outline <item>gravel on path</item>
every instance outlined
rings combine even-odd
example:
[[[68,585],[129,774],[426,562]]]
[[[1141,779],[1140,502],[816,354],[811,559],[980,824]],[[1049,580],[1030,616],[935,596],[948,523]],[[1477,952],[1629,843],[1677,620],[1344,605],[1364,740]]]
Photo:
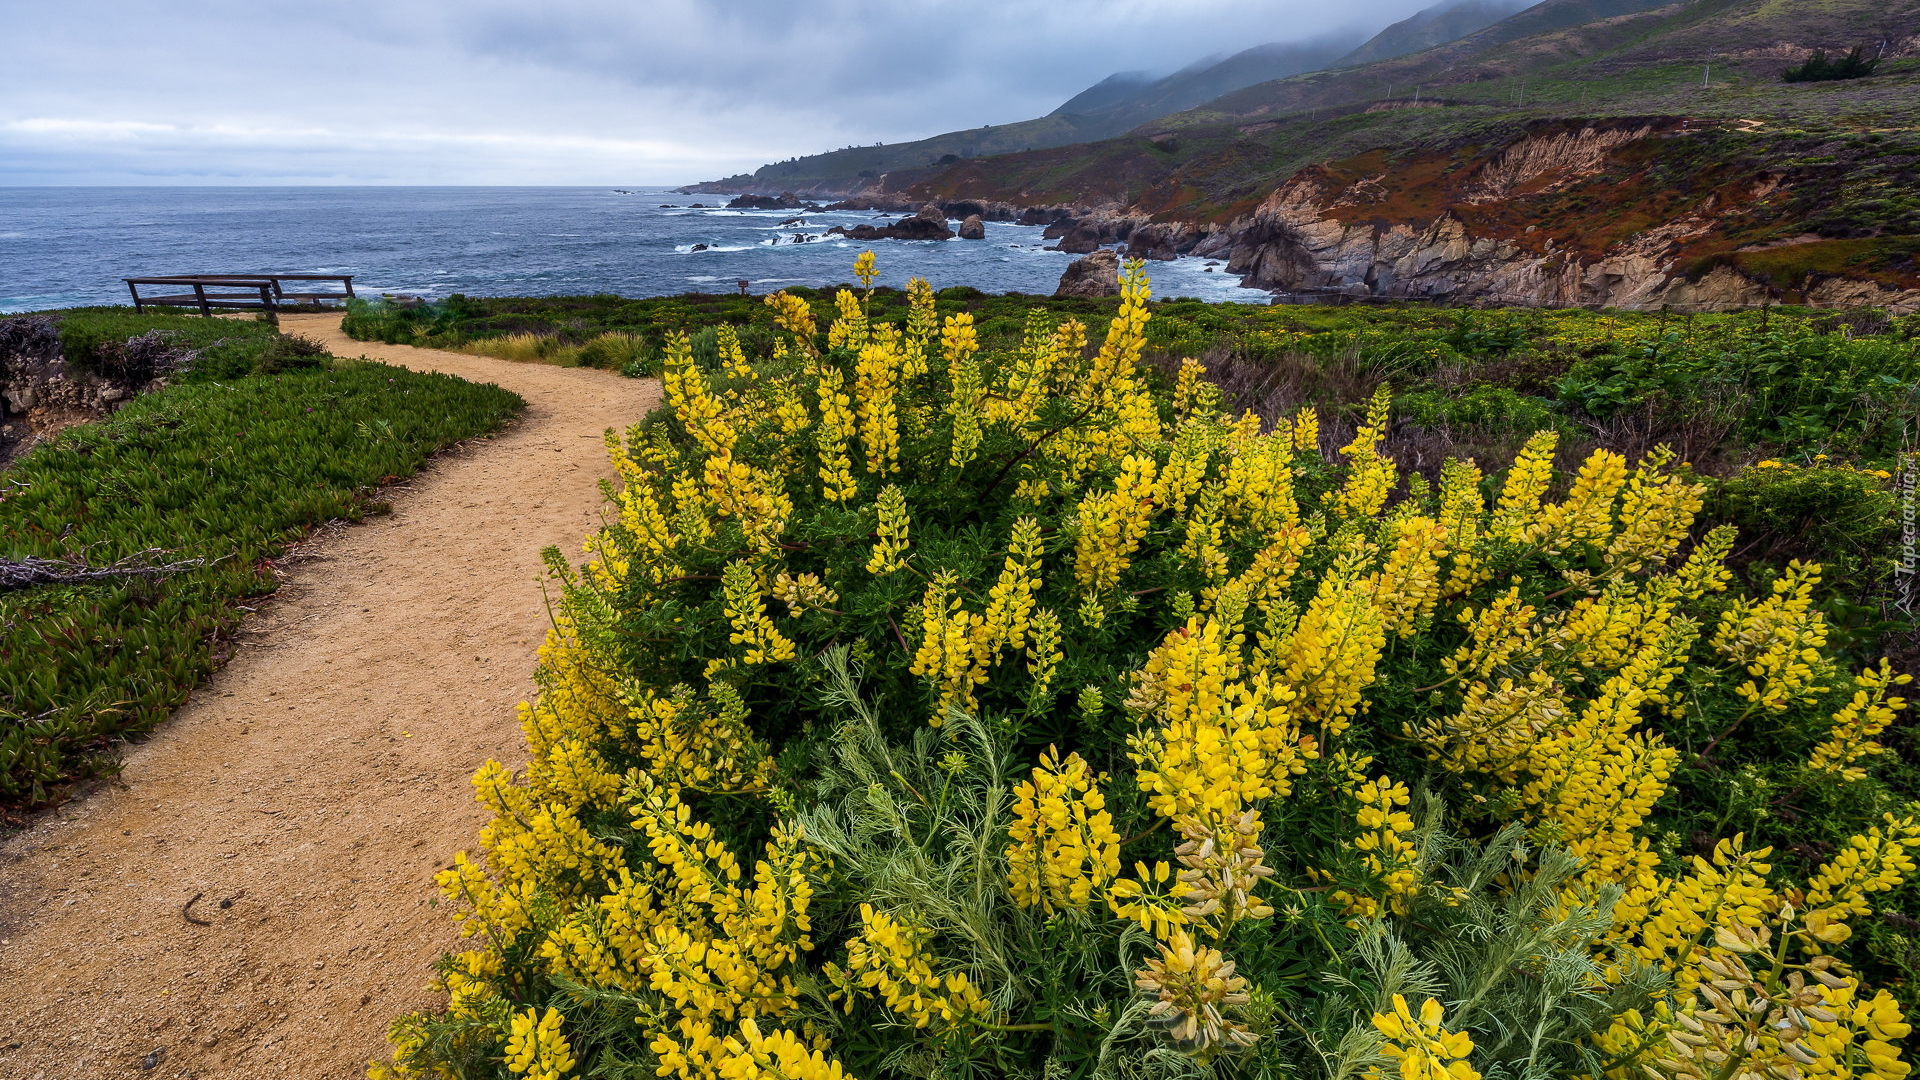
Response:
[[[440,457],[390,494],[393,512],[356,526],[323,528],[281,561],[282,589],[245,622],[233,658],[144,744],[127,748],[119,781],[56,810],[0,845],[0,1076],[21,1080],[114,1077],[347,1079],[386,1053],[385,1028],[397,1014],[436,1004],[425,988],[435,959],[459,940],[430,880],[457,850],[473,848],[486,813],[472,798],[468,777],[489,757],[516,765],[526,756],[515,707],[531,694],[535,653],[548,624],[539,551],[552,544],[573,556],[601,516],[600,480],[610,475],[601,432],[637,422],[658,398],[657,381],[346,339],[337,315],[283,316],[284,330],[320,339],[331,351],[503,385],[530,404],[503,432]]]

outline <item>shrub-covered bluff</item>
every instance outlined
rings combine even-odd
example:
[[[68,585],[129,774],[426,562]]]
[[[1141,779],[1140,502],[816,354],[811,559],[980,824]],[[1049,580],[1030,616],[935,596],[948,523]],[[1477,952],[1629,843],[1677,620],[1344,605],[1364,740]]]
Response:
[[[897,321],[847,289],[825,331],[800,297],[768,297],[778,329],[753,341],[722,325],[704,362],[682,333],[665,339],[666,409],[608,442],[622,481],[582,568],[553,553],[558,614],[524,724],[534,758],[520,774],[490,763],[474,779],[495,820],[440,881],[473,945],[441,965],[448,1008],[395,1024],[396,1060],[376,1075],[777,1077],[908,1076],[1900,1076],[1919,826],[1910,777],[1886,750],[1906,677],[1875,657],[1854,656],[1814,599],[1821,568],[1793,561],[1748,591],[1726,566],[1737,530],[1696,527],[1709,491],[1672,450],[1592,451],[1558,475],[1553,431],[1530,436],[1502,476],[1460,457],[1416,473],[1387,457],[1392,393],[1382,387],[1331,449],[1315,408],[1235,416],[1200,362],[1143,367],[1153,322],[1138,270],[1097,348],[1081,323],[1033,311],[1014,343],[984,349],[975,323],[916,282]],[[1803,473],[1885,478],[1814,461]]]

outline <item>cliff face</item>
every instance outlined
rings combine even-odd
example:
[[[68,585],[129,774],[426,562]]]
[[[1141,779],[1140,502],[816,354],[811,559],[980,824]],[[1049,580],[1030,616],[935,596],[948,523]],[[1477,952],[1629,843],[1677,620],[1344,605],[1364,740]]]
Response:
[[[1920,275],[1907,237],[1836,238],[1804,233],[1780,238],[1810,179],[1689,154],[1684,140],[1701,138],[1679,120],[1548,126],[1488,155],[1414,154],[1390,162],[1379,153],[1302,170],[1246,213],[1192,248],[1194,254],[1224,254],[1247,286],[1288,292],[1331,293],[1522,304],[1723,307],[1773,302],[1874,304],[1905,312],[1920,310]]]

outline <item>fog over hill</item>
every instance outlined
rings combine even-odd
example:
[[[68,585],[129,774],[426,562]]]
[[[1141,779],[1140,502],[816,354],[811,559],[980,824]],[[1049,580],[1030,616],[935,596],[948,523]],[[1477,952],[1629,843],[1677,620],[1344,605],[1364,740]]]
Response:
[[[1086,143],[1117,136],[1164,116],[1188,110],[1235,91],[1306,72],[1357,62],[1354,57],[1388,58],[1483,29],[1526,5],[1524,0],[1446,0],[1366,37],[1368,30],[1359,28],[1304,40],[1267,42],[1229,55],[1204,57],[1162,77],[1148,71],[1120,71],[1081,91],[1046,116],[1024,122],[954,131],[907,143],[854,147],[768,165],[754,173],[700,186],[706,191],[807,191],[832,194],[893,171],[934,166],[949,157],[958,160]]]

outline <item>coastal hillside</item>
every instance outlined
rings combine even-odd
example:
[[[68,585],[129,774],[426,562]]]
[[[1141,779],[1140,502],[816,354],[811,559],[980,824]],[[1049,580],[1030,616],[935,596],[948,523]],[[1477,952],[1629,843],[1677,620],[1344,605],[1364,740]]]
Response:
[[[1117,72],[1069,99],[1048,115],[1028,121],[949,132],[906,143],[854,147],[772,163],[754,172],[694,186],[688,190],[711,193],[791,191],[811,195],[840,195],[875,184],[887,173],[941,166],[959,160],[1093,142],[1118,136],[1164,116],[1197,107],[1238,90],[1302,73],[1402,55],[1482,30],[1526,6],[1526,0],[1444,0],[1359,42],[1359,35],[1333,34],[1312,40],[1268,42],[1225,56],[1207,56],[1161,78],[1144,71]],[[1595,3],[1651,5],[1656,0],[1586,0]]]
[[[1516,27],[1591,7],[1589,0],[1551,0],[1465,40],[1359,67],[1306,74],[1247,88],[1118,140],[958,163],[872,188],[870,197],[909,206],[932,199],[1065,208],[1086,218],[1083,233],[1149,258],[1192,254],[1225,257],[1251,287],[1521,303],[1738,304],[1774,301],[1916,303],[1920,172],[1920,1],[1697,0],[1514,37]],[[1856,46],[1878,60],[1868,78],[1786,83],[1781,73],[1821,50],[1843,56]]]
[[[1525,0],[1443,0],[1353,46],[1353,40],[1337,34],[1305,42],[1268,42],[1225,57],[1206,57],[1162,78],[1140,71],[1118,72],[1074,96],[1047,116],[1019,123],[949,132],[908,143],[854,147],[772,163],[755,172],[692,186],[689,191],[723,193],[790,191],[816,196],[841,195],[885,184],[888,175],[950,165],[960,160],[1091,143],[1120,136],[1174,114],[1197,109],[1236,92],[1306,73],[1361,67],[1471,37],[1477,48],[1660,5],[1660,0],[1550,0],[1529,6]]]

